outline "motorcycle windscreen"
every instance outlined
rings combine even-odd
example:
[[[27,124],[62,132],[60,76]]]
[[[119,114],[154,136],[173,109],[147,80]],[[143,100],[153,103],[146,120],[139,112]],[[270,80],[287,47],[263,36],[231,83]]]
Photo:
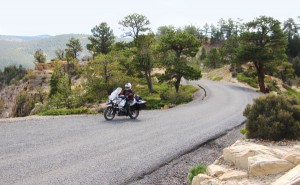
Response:
[[[110,100],[112,100],[116,99],[121,92],[122,92],[122,88],[120,87],[119,87],[113,91],[109,97]]]

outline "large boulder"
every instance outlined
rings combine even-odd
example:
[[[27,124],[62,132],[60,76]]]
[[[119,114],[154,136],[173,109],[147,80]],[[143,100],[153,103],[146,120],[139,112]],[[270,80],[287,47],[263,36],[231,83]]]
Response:
[[[193,178],[192,185],[219,185],[222,183],[217,179],[215,179],[207,175],[203,174],[200,174],[198,175]]]
[[[300,145],[298,144],[299,145],[294,145],[294,147],[292,147],[300,152]]]
[[[213,178],[205,174],[198,174],[198,175],[193,177],[192,184],[193,185],[201,185],[208,180],[212,179]]]
[[[241,168],[247,170],[248,168],[248,158],[254,156],[258,154],[265,154],[276,155],[276,153],[274,152],[269,148],[265,146],[247,142],[241,141],[237,141],[236,143],[229,147],[224,149],[223,152],[224,159],[225,161],[233,163],[236,167]]]
[[[290,162],[283,159],[280,159],[271,155],[265,154],[261,154],[251,157],[249,157],[248,162],[248,168],[249,174],[256,176],[261,176],[273,174],[277,174],[288,171],[289,170],[295,166]]]
[[[264,154],[276,157],[277,158],[284,158],[290,151],[281,150],[274,148],[273,149],[269,147],[253,143],[242,141],[237,141],[236,143],[229,147],[224,149],[223,152],[224,159],[225,161],[233,163],[236,167],[247,170],[248,168],[248,158],[251,157],[261,154]]]
[[[209,165],[206,170],[206,173],[210,176],[214,177],[218,177],[222,175],[227,171],[228,171],[227,169],[223,167],[218,165],[212,164],[213,165]]]
[[[284,159],[294,164],[295,165],[299,165],[300,163],[300,153],[292,152],[288,154],[282,159]]]
[[[248,176],[247,172],[239,171],[235,170],[231,170],[227,172],[220,176],[219,179],[222,181],[224,181],[236,179],[239,180],[237,179],[242,179],[248,177]]]
[[[223,156],[207,167],[206,174],[200,174],[193,179],[193,185],[259,185],[263,184],[282,185],[300,185],[300,142],[294,143],[296,142],[282,142],[278,143],[262,141],[262,142],[254,140],[256,144],[250,141],[238,141],[231,146],[223,150]],[[256,143],[261,143],[261,145]]]
[[[299,185],[300,183],[300,165],[297,166],[288,172],[284,175],[282,176],[273,183],[270,185]]]

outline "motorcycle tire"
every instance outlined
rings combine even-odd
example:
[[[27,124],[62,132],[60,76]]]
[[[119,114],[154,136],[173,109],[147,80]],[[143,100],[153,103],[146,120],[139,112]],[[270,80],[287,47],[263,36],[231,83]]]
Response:
[[[104,118],[108,121],[112,120],[115,116],[115,111],[114,113],[113,107],[110,106],[106,108],[104,112]]]
[[[132,109],[134,110],[129,109],[129,117],[132,119],[136,119],[139,115],[139,110],[137,109]]]

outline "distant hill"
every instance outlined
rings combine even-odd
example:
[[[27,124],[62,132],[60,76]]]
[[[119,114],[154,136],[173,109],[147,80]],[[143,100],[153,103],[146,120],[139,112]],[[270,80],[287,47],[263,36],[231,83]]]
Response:
[[[29,36],[18,36],[4,35],[0,35],[0,40],[13,41],[22,41],[31,40],[35,40],[45,38],[52,37],[49,35],[45,35]]]
[[[41,49],[47,54],[47,62],[56,57],[55,56],[55,50],[60,49],[66,49],[66,44],[71,37],[73,37],[80,40],[81,44],[83,48],[83,52],[81,52],[79,58],[81,58],[86,55],[90,55],[86,48],[86,44],[89,43],[88,37],[91,35],[81,34],[64,34],[66,35],[48,36],[50,35],[28,36],[18,36],[0,35],[0,70],[7,66],[12,65],[21,65],[27,68],[34,68],[34,62],[33,64],[34,59],[33,55],[36,50]],[[130,39],[117,38],[116,41],[129,41]]]

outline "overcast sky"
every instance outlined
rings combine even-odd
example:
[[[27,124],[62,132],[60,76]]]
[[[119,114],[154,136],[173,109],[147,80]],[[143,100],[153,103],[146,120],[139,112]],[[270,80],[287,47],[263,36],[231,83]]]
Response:
[[[216,24],[220,18],[237,20],[238,17],[245,21],[249,21],[261,15],[271,16],[277,19],[281,22],[289,18],[295,19],[297,23],[300,23],[298,16],[300,16],[300,0],[199,0],[104,0],[10,0],[2,0],[0,7],[0,35],[17,35],[28,36],[45,34],[54,35],[73,33],[91,34],[91,29],[96,25],[102,22],[107,22],[117,36],[123,33],[118,22],[128,15],[134,13],[144,14],[150,21],[152,30],[156,32],[157,27],[165,25],[183,26],[191,24],[201,28],[205,23],[218,25]]]

